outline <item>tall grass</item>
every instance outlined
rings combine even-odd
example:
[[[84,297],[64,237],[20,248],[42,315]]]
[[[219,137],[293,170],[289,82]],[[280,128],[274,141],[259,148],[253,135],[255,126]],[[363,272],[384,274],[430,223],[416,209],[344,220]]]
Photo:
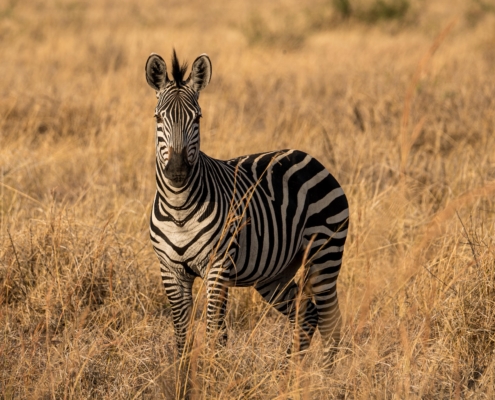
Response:
[[[202,94],[202,150],[216,158],[229,158],[243,154],[290,147],[307,151],[326,165],[343,186],[350,202],[351,226],[338,288],[344,317],[343,344],[331,375],[320,369],[321,343],[317,333],[306,359],[286,361],[284,355],[291,337],[288,321],[266,305],[252,288],[231,290],[227,320],[230,341],[225,349],[208,346],[205,341],[204,289],[198,280],[195,287],[197,301],[187,379],[191,398],[318,399],[345,398],[494,398],[495,296],[494,233],[495,126],[493,62],[494,18],[491,12],[473,24],[465,18],[473,3],[433,1],[427,4],[411,1],[411,7],[422,10],[416,23],[391,33],[381,26],[341,25],[332,30],[308,30],[295,22],[294,35],[304,35],[304,41],[286,51],[284,42],[250,46],[244,32],[247,15],[258,15],[267,23],[278,12],[306,10],[308,5],[286,0],[270,3],[198,2],[163,5],[147,0],[139,2],[107,0],[96,4],[62,1],[12,2],[0,8],[0,393],[3,398],[177,398],[183,394],[170,311],[160,280],[158,264],[148,239],[148,220],[154,188],[153,112],[156,99],[144,80],[144,62],[151,51],[167,56],[175,45],[180,56],[191,59],[206,51],[214,62],[212,83]],[[435,40],[455,17],[457,24]]]

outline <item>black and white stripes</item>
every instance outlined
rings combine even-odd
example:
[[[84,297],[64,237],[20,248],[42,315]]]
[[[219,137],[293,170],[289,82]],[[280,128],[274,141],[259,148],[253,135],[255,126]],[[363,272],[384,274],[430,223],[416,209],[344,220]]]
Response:
[[[333,352],[340,339],[341,318],[337,298],[336,283],[341,264],[348,223],[348,204],[343,191],[337,182],[319,162],[307,154],[296,150],[286,150],[250,155],[226,161],[212,159],[199,150],[199,120],[202,113],[198,103],[199,93],[208,84],[211,77],[211,63],[206,55],[199,56],[193,64],[190,77],[184,81],[185,66],[180,66],[174,51],[172,80],[168,79],[166,64],[160,56],[152,54],[146,64],[146,80],[157,91],[158,103],[156,110],[156,173],[157,189],[150,222],[151,240],[160,261],[162,278],[173,312],[174,325],[179,352],[183,351],[192,305],[192,283],[197,276],[206,280],[208,300],[207,317],[207,332],[220,331],[223,342],[226,338],[224,317],[229,286],[254,286],[264,298],[278,310],[288,316],[296,329],[292,351],[303,351],[308,347],[316,326],[320,330],[325,346],[327,365],[331,364]],[[293,278],[305,260],[304,291],[296,308],[299,289]]]

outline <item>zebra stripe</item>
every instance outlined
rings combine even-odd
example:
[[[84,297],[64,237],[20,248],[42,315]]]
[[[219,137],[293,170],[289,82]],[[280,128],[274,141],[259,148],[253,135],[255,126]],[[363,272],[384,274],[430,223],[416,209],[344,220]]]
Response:
[[[325,344],[325,365],[331,365],[336,346],[340,340],[341,317],[336,288],[347,234],[349,213],[345,194],[335,178],[315,159],[300,150],[285,150],[249,155],[225,161],[213,159],[200,151],[199,121],[201,116],[199,93],[211,79],[211,62],[205,54],[193,62],[190,78],[183,80],[187,65],[180,66],[174,50],[172,65],[173,80],[168,78],[166,64],[160,56],[152,54],[146,64],[146,80],[157,91],[158,103],[156,109],[156,176],[157,188],[150,220],[150,237],[161,266],[161,276],[171,306],[179,354],[183,353],[192,307],[192,283],[198,276],[206,281],[208,302],[207,309],[207,333],[220,332],[221,342],[226,341],[225,314],[229,286],[254,286],[266,301],[288,317],[296,329],[290,352],[306,351],[317,326]],[[294,278],[305,261],[304,295],[296,308],[299,288]]]

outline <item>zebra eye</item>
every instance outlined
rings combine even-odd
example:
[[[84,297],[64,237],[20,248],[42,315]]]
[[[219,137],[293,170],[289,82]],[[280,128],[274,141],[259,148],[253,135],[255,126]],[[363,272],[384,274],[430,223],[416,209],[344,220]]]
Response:
[[[158,114],[155,114],[154,116],[156,120],[157,123],[161,123],[163,122],[163,118]]]

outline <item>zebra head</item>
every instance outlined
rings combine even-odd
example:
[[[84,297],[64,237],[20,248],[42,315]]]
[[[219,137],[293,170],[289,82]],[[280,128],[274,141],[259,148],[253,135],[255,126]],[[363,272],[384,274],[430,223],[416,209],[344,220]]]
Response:
[[[187,63],[180,65],[174,49],[172,60],[172,80],[168,77],[166,64],[162,57],[156,54],[150,54],[145,67],[147,83],[156,91],[158,102],[155,110],[156,126],[156,147],[157,167],[161,166],[161,171],[171,186],[178,188],[185,185],[198,158],[200,141],[199,128],[199,122],[201,115],[201,110],[198,102],[199,92],[207,86],[211,78],[212,72],[211,61],[207,55],[203,54],[194,61],[190,75],[187,79],[183,79],[187,68]]]

